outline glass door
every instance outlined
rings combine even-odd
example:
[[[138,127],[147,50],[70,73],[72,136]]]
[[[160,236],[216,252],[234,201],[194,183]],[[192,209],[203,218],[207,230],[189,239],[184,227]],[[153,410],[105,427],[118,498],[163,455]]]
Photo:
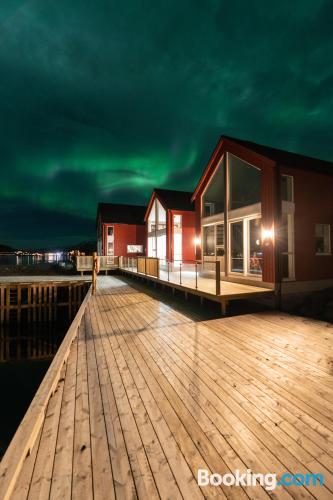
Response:
[[[246,276],[261,276],[262,272],[262,261],[263,255],[261,237],[261,218],[252,216],[243,218],[240,220],[230,222],[229,227],[230,234],[229,238],[230,256],[230,260],[229,269],[231,273],[237,273]]]
[[[182,216],[180,215],[173,215],[173,260],[176,261],[182,261]]]
[[[114,256],[114,227],[112,226],[108,226],[107,231],[107,255],[112,256]]]
[[[255,218],[248,221],[248,274],[253,275],[262,275],[262,256],[263,258],[261,235],[261,218]]]
[[[243,221],[230,222],[230,271],[237,273],[244,273],[244,240]]]

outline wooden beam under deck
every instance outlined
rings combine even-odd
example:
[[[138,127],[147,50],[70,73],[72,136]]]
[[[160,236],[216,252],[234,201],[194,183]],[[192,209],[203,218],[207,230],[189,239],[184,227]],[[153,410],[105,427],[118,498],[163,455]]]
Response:
[[[16,499],[144,499],[197,499],[201,498],[266,499],[272,496],[277,499],[333,499],[333,370],[332,366],[333,326],[280,313],[261,313],[204,321],[196,312],[180,311],[159,300],[152,290],[148,296],[141,287],[132,287],[121,278],[99,278],[97,295],[89,298],[78,326],[77,334],[72,338],[66,362],[60,363],[52,383],[56,387],[41,410],[40,427],[34,426],[29,455],[26,448],[16,451],[12,446],[0,466],[0,497]],[[278,487],[272,492],[259,485],[250,487],[198,486],[196,478],[199,467],[221,473],[250,470],[260,473],[322,473],[325,479],[325,486],[302,486]],[[17,472],[12,482],[8,482],[8,464],[14,467],[17,459]],[[19,443],[20,427],[14,439]],[[22,450],[25,454],[18,466]]]

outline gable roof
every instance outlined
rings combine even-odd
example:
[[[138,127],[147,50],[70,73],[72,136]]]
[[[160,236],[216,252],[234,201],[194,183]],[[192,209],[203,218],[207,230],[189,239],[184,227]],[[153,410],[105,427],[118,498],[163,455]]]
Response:
[[[155,188],[154,191],[159,199],[161,201],[165,208],[173,210],[181,210],[188,211],[195,210],[191,201],[192,193],[193,192],[177,191],[178,190],[159,189]]]
[[[100,214],[102,224],[103,223],[115,223],[132,224],[137,225],[144,224],[144,217],[146,209],[146,206],[131,205],[127,204],[103,203],[98,203],[97,214],[97,218]]]
[[[179,191],[175,190],[162,189],[154,188],[154,189],[148,204],[145,215],[145,221],[149,215],[153,203],[156,197],[157,197],[165,209],[168,210],[194,211],[194,206],[191,200],[192,196],[192,192]]]
[[[305,170],[316,171],[323,173],[333,174],[333,162],[328,161],[300,154],[287,151],[256,143],[227,136],[223,136],[220,138],[224,138],[236,143],[272,160],[281,165],[288,166]]]
[[[212,154],[210,159],[202,175],[192,196],[192,200],[194,200],[207,176],[213,171],[220,160],[224,152],[228,151],[228,147],[240,147],[257,154],[276,165],[279,164],[288,167],[325,174],[333,175],[333,162],[328,161],[299,154],[268,146],[245,140],[232,137],[226,135],[222,135]]]

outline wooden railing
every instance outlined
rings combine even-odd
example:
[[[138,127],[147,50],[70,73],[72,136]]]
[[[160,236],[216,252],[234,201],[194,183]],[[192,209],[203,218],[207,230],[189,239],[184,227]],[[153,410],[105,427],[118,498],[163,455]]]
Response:
[[[119,264],[119,257],[115,256],[99,256],[97,257],[99,264],[99,270],[104,271],[112,270],[118,268]],[[82,272],[87,271],[92,272],[93,258],[92,256],[77,256],[76,259],[76,270]]]
[[[1,500],[8,500],[11,495],[17,479],[25,459],[34,445],[44,420],[45,414],[49,400],[56,388],[60,377],[61,369],[69,354],[72,342],[77,334],[78,329],[87,304],[91,294],[89,289],[71,325],[52,362],[44,378],[12,440],[0,464],[0,496]]]
[[[160,276],[160,270],[159,259],[150,257],[121,257],[120,262],[120,268],[125,268],[138,273],[143,274],[157,278],[161,277]]]

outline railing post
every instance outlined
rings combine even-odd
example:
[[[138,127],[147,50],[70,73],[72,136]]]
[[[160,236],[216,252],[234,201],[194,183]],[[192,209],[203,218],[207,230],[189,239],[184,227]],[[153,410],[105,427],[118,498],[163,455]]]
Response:
[[[92,294],[95,295],[96,293],[97,274],[97,252],[93,252],[92,259]]]
[[[157,259],[157,277],[159,280],[160,276],[160,259]]]
[[[182,279],[181,281],[182,275],[181,274],[182,266],[182,262],[180,262],[180,269],[179,267],[180,275],[180,285],[182,285]]]
[[[220,295],[221,290],[220,287],[220,261],[216,261],[215,275],[216,283],[216,295]]]
[[[147,271],[146,262],[147,260],[145,256],[144,261],[144,274],[147,275]]]
[[[198,282],[197,269],[197,262],[195,262],[195,287],[197,290],[198,286]]]
[[[167,278],[168,282],[170,281],[169,277],[170,273],[169,266],[170,268],[170,263],[168,259],[167,264]]]

